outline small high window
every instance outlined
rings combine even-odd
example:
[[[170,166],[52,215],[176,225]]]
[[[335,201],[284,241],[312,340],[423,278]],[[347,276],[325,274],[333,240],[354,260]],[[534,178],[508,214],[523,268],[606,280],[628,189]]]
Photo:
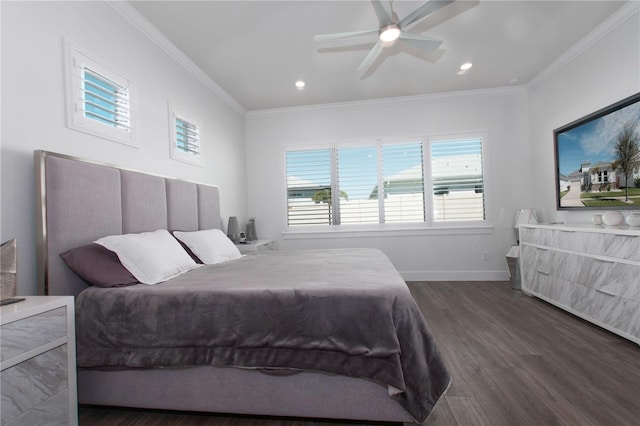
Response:
[[[185,114],[178,109],[170,102],[169,107],[170,132],[171,148],[171,158],[192,164],[202,166],[200,132],[200,127],[197,120]]]
[[[69,128],[118,142],[137,147],[133,103],[134,105],[135,84],[132,80],[108,67],[84,52],[72,43],[66,42],[67,112],[67,124]]]

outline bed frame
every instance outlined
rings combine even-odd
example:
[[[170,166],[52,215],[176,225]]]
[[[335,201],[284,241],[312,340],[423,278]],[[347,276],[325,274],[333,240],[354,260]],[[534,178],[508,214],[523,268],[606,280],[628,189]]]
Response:
[[[143,173],[45,151],[35,151],[37,230],[38,239],[37,250],[38,282],[39,293],[46,295],[77,295],[87,285],[67,268],[59,254],[107,235],[144,232],[162,229],[187,231],[216,228],[222,229],[218,187]],[[368,380],[344,376],[310,372],[286,376],[273,376],[247,369],[199,366],[177,369],[152,369],[105,371],[78,369],[78,401],[83,404],[257,415],[286,416],[396,422],[415,422],[410,414],[390,397],[386,387]]]

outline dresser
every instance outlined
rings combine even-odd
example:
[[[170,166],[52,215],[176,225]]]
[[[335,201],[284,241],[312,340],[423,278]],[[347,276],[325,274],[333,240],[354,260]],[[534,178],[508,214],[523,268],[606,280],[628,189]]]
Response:
[[[0,422],[1,426],[36,425],[78,425],[75,350],[75,331],[74,300],[72,296],[23,296],[25,300],[17,303],[0,307],[0,351],[1,409]]]
[[[522,289],[525,293],[542,299],[634,342],[640,345],[640,229],[627,227],[609,227],[593,225],[536,225],[520,225],[521,265]]]

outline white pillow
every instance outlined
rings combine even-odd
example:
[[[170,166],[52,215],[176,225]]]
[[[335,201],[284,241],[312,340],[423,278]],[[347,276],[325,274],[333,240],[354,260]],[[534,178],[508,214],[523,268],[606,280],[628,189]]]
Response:
[[[145,232],[137,234],[129,234],[108,236],[99,239],[94,242],[116,253],[121,263],[139,282],[151,285],[167,280],[199,266],[171,235],[167,230],[158,230],[153,232]]]
[[[174,236],[182,242],[205,264],[214,264],[236,259],[242,256],[239,250],[229,238],[220,229],[211,229],[207,230],[189,232],[173,231]]]

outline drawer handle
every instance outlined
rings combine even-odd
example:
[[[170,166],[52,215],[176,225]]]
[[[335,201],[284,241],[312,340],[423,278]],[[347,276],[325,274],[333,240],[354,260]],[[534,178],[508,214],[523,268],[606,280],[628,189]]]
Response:
[[[536,271],[541,274],[546,276],[550,275],[549,273],[544,271],[538,270]]]
[[[610,260],[609,260],[598,258],[593,258],[597,261],[604,263],[613,264],[617,262]]]
[[[607,296],[616,297],[617,295],[598,288],[595,289],[595,290],[600,293],[607,295]]]
[[[559,229],[559,231],[569,233],[574,233],[577,231],[571,230]]]

